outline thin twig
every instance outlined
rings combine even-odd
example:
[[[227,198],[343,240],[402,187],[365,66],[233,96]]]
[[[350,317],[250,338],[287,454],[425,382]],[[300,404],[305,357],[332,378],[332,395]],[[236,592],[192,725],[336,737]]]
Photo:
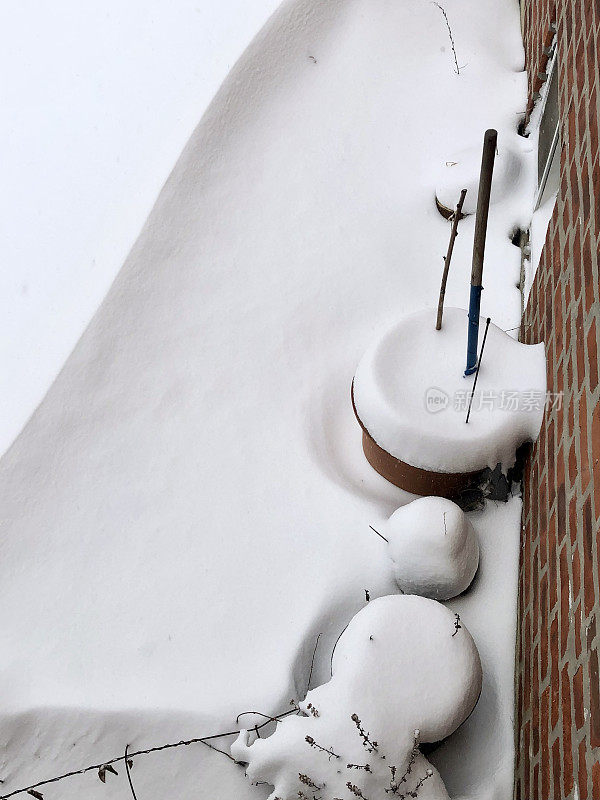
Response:
[[[455,62],[455,71],[457,75],[460,74],[460,69],[458,63],[454,40],[451,28],[449,22],[447,14],[444,8],[437,2],[432,3],[439,8],[443,15],[445,19],[448,31]]]
[[[369,528],[374,532],[382,539],[387,543],[389,543],[389,540],[376,530],[373,526],[369,525]]]
[[[486,325],[483,339],[476,370],[474,382],[467,413],[466,422],[467,424],[469,420],[473,399],[475,394],[475,390],[477,382],[482,359],[482,357],[486,341],[488,330],[490,324],[491,318],[488,317],[486,321]]]
[[[323,633],[319,633],[316,640],[312,656],[310,669],[307,686],[307,694],[310,689],[310,685],[312,677],[314,665],[315,657],[319,641]]]
[[[277,722],[279,718],[268,715],[261,712],[255,711],[247,711],[239,714],[236,718],[236,724],[239,724],[239,720],[242,716],[247,715],[256,715],[262,717],[268,721],[273,722]],[[296,711],[296,709],[291,710],[293,711],[285,712],[290,714]],[[264,725],[268,724],[266,721]]]
[[[5,800],[18,794],[29,792],[42,786],[54,783],[67,778],[79,775],[118,763],[124,760],[126,756],[120,756],[109,760],[105,761],[76,770],[70,771],[58,776],[38,782],[29,786],[14,790],[4,795],[0,796],[0,800]],[[132,758],[182,746],[187,746],[197,743],[204,744],[217,739],[240,735],[240,729],[206,736],[152,747],[129,754],[129,758]],[[270,718],[256,727],[260,729],[274,721],[276,722],[292,714],[297,714],[297,707]]]
[[[216,747],[210,743],[205,741],[199,742],[208,748],[225,756],[230,760],[237,765],[242,765],[242,762],[237,761],[231,754],[226,751]]]
[[[127,744],[125,748],[125,754],[124,758],[125,760],[126,772],[129,784],[134,800],[137,800],[136,794],[134,788],[130,772],[129,759],[128,754],[128,750],[129,744]]]
[[[460,624],[460,616],[457,612],[453,615],[455,616],[454,627],[454,632],[451,637],[454,637],[462,627]]]
[[[311,747],[326,754],[328,757],[329,762],[332,757],[338,759],[342,758],[338,754],[334,752],[332,747],[326,748],[320,745],[316,742],[312,736],[305,736],[305,740],[309,745]]]
[[[439,297],[436,324],[436,330],[440,330],[442,326],[443,307],[448,275],[455,242],[458,232],[458,224],[461,218],[464,201],[467,193],[467,189],[462,189],[458,203],[452,217],[452,224],[447,253],[444,259],[444,267]]]
[[[341,637],[345,631],[347,629],[348,625],[346,625],[337,638],[333,648],[332,650],[330,664],[330,670],[331,676],[333,673],[333,660],[336,648],[339,641]],[[4,800],[1,797],[0,800]]]

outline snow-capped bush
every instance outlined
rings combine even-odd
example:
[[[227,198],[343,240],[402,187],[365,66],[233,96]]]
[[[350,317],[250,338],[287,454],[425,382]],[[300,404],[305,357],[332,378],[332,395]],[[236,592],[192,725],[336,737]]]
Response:
[[[381,529],[383,534],[389,540],[389,553],[393,562],[394,576],[399,588],[406,594],[416,594],[442,601],[458,595],[467,589],[474,577],[479,563],[479,544],[473,526],[459,506],[449,500],[438,497],[424,497],[416,500],[398,509]]]
[[[243,730],[230,751],[237,761],[247,763],[247,776],[254,782],[263,781],[275,787],[269,800],[334,800],[353,796],[370,800],[383,797],[428,800],[449,800],[442,779],[419,750],[419,743],[436,742],[448,736],[469,716],[480,694],[482,676],[479,656],[471,635],[463,625],[457,627],[455,615],[440,603],[423,597],[398,595],[375,599],[356,615],[340,639],[334,655],[331,681],[310,691],[300,707],[306,716],[291,716],[281,722],[272,736],[249,743],[251,733]]]

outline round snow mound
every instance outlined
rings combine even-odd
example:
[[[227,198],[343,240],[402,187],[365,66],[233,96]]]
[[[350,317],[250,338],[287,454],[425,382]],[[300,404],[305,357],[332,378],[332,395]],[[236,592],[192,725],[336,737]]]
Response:
[[[468,190],[462,210],[463,214],[475,214],[477,202],[481,163],[481,145],[463,150],[443,163],[436,187],[436,197],[439,203],[447,209],[454,210],[464,187]],[[517,190],[523,174],[522,164],[519,155],[507,147],[499,145],[494,164],[494,172],[490,202],[494,204],[501,202]]]
[[[477,647],[462,620],[443,604],[423,597],[395,595],[371,600],[351,621],[339,639],[332,661],[332,678],[326,683],[311,690],[299,707],[305,716],[288,716],[268,738],[257,738],[250,730],[242,731],[230,750],[234,759],[247,764],[246,774],[253,783],[264,782],[274,787],[268,800],[295,800],[299,797],[351,798],[417,797],[421,800],[450,800],[440,776],[419,750],[419,744],[438,742],[452,734],[468,717],[478,701],[482,684],[482,669]],[[361,786],[361,795],[348,789],[349,784]],[[397,786],[389,771],[394,766]]]
[[[520,443],[537,439],[543,416],[546,387],[544,344],[530,346],[519,343],[493,324],[490,325],[469,423],[465,421],[475,375],[464,377],[468,317],[466,309],[448,308],[444,310],[442,330],[435,331],[436,311],[429,309],[406,317],[380,338],[364,355],[355,373],[353,393],[355,408],[361,423],[378,445],[392,456],[412,466],[435,472],[450,473],[473,472],[500,464],[505,471],[514,464],[515,452]],[[486,320],[480,319],[480,343]]]
[[[439,497],[425,497],[413,501],[394,512],[384,527],[384,534],[389,542],[389,553],[394,565],[394,574],[397,585],[406,594],[413,594],[442,601],[447,600],[464,592],[472,582],[479,564],[479,546],[475,530],[463,511],[452,501]]]

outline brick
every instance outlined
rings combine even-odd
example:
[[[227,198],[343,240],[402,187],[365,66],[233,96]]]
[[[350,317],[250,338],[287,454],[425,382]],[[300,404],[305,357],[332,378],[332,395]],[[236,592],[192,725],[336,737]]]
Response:
[[[582,613],[581,602],[575,610],[574,615],[574,637],[575,657],[578,659],[581,654],[582,649],[581,644],[581,633]]]
[[[574,708],[574,719],[577,730],[579,730],[583,727],[584,721],[583,683],[583,674],[582,667],[580,664],[572,680],[572,692]]]
[[[525,710],[529,709],[531,701],[531,646],[532,638],[531,633],[530,616],[528,611],[525,617],[523,625],[523,658],[522,681],[522,702]]]
[[[591,477],[590,466],[588,451],[588,444],[589,440],[588,433],[587,410],[587,396],[585,390],[581,394],[578,405],[579,431],[579,455],[578,464],[580,485],[583,493],[586,489]]]
[[[586,761],[586,741],[582,740],[579,745],[578,752],[578,778],[579,794],[580,800],[588,800],[588,781]]]
[[[598,360],[597,339],[596,320],[594,317],[587,336],[587,370],[590,392],[594,392],[598,384]]]
[[[561,769],[560,764],[560,748],[559,741],[557,738],[552,745],[552,766],[553,782],[554,786],[559,786],[560,784]]]
[[[540,746],[539,709],[539,674],[538,670],[539,648],[537,644],[534,649],[533,660],[532,685],[532,707],[531,712],[532,734],[532,754],[534,757],[538,754]]]
[[[558,599],[558,584],[557,569],[558,567],[556,549],[557,551],[557,517],[554,510],[551,515],[548,530],[548,618],[550,618],[557,605]]]
[[[589,314],[595,296],[594,265],[597,260],[593,251],[592,237],[590,235],[590,228],[587,228],[581,250],[581,266],[583,273],[585,301],[584,308],[586,314]],[[600,161],[596,161],[592,169],[592,181],[598,180],[600,183]]]
[[[575,440],[573,440],[570,447],[569,452],[568,460],[569,468],[569,481],[571,488],[575,487],[576,485],[578,474],[577,460],[577,456]],[[574,409],[574,406],[569,407]]]
[[[545,572],[542,578],[540,588],[540,607],[538,615],[539,624],[541,629],[540,642],[540,679],[542,683],[547,676],[548,666],[549,638],[549,633],[546,621],[547,614],[548,578],[548,572]]]
[[[594,606],[596,598],[594,587],[594,577],[593,558],[594,544],[591,514],[591,500],[588,495],[583,507],[583,537],[584,545],[583,549],[584,581],[584,610],[586,618],[590,614]]]
[[[540,705],[540,716],[541,738],[540,748],[541,752],[540,766],[541,770],[541,775],[542,795],[545,797],[549,796],[550,771],[549,752],[549,715],[550,693],[549,685],[542,693]]]
[[[596,748],[600,746],[600,677],[598,661],[598,653],[596,649],[593,649],[590,654],[589,665],[590,695],[590,727],[591,745]]]
[[[600,460],[600,409],[594,408],[591,415],[592,421],[592,426],[590,439],[592,452],[592,469],[596,471]],[[597,471],[595,476],[598,476]]]
[[[584,162],[581,172],[581,183],[582,187],[581,191],[582,203],[582,209],[584,216],[584,221],[587,222],[590,217],[591,203],[589,179],[589,172],[587,162]],[[581,104],[585,107],[585,125],[587,126],[587,104],[585,101]],[[586,129],[586,137],[587,135],[587,128]]]
[[[559,557],[560,567],[560,587],[561,597],[560,620],[560,655],[564,656],[567,648],[569,629],[569,601],[570,585],[568,563],[567,547],[566,546],[561,549]]]
[[[594,760],[591,770],[592,774],[592,798],[600,798],[600,763],[598,760]]]
[[[577,362],[577,385],[580,389],[585,379],[586,368],[585,339],[583,317],[583,305],[580,300],[577,304],[577,310],[575,326],[575,335],[576,339],[575,346]],[[575,274],[579,274],[578,269]]]
[[[563,755],[562,765],[563,787],[563,791],[566,797],[571,792],[573,785],[572,741],[571,734],[572,719],[571,714],[571,698],[570,685],[568,673],[568,667],[566,664],[561,671],[561,696],[562,718],[562,733]]]
[[[568,517],[569,535],[572,544],[575,544],[577,533],[577,498],[574,494],[569,503],[569,519]]]

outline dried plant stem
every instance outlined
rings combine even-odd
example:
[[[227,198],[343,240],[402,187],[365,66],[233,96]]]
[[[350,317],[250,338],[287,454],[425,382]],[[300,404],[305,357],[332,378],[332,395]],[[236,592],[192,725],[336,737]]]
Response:
[[[309,745],[311,747],[326,754],[329,761],[333,757],[337,759],[341,758],[338,754],[334,752],[332,747],[326,748],[320,745],[315,741],[313,737],[306,735],[305,740]]]
[[[307,686],[307,694],[310,689],[310,685],[312,677],[315,659],[316,653],[320,639],[323,634],[319,633],[316,640],[312,656]]]
[[[363,745],[369,753],[376,752],[378,748],[378,741],[370,741],[370,734],[366,732],[362,725],[362,722],[356,713],[352,713],[351,718],[357,729]]]
[[[109,760],[65,773],[10,792],[4,795],[0,796],[0,800],[5,800],[21,793],[31,793],[40,787],[55,783],[64,779],[92,771],[96,771],[126,760],[124,755]],[[213,740],[239,735],[240,729],[207,736],[189,739],[153,747],[137,751],[128,755],[130,759],[139,756],[198,743],[206,745]],[[258,730],[274,721],[275,722],[298,712],[297,707],[273,717],[268,717],[266,721],[255,728]],[[214,746],[208,745],[213,749],[218,750]]]
[[[476,387],[483,354],[486,342],[489,326],[492,319],[488,317],[486,320],[486,325],[478,361],[472,390],[469,402],[467,414],[465,422],[468,423],[470,417],[471,409]]]
[[[382,539],[387,543],[389,543],[389,540],[385,537],[378,531],[373,527],[374,526],[369,525],[369,528],[375,533]]]
[[[444,258],[444,267],[439,297],[436,324],[436,330],[440,330],[442,326],[443,309],[447,280],[456,237],[458,233],[458,224],[462,215],[462,210],[467,191],[467,189],[462,189],[458,203],[455,210],[452,215],[452,224],[450,238],[446,255]]]
[[[458,63],[454,40],[448,17],[446,12],[444,8],[437,2],[432,3],[439,8],[443,15],[447,26],[448,31],[452,49],[455,63],[455,71],[457,75],[460,74],[460,69]]]
[[[130,763],[129,765],[130,760],[128,755],[128,751],[129,745],[126,745],[125,750],[124,761],[125,759],[126,772],[131,792],[134,800],[138,800],[137,799],[130,772]]]

